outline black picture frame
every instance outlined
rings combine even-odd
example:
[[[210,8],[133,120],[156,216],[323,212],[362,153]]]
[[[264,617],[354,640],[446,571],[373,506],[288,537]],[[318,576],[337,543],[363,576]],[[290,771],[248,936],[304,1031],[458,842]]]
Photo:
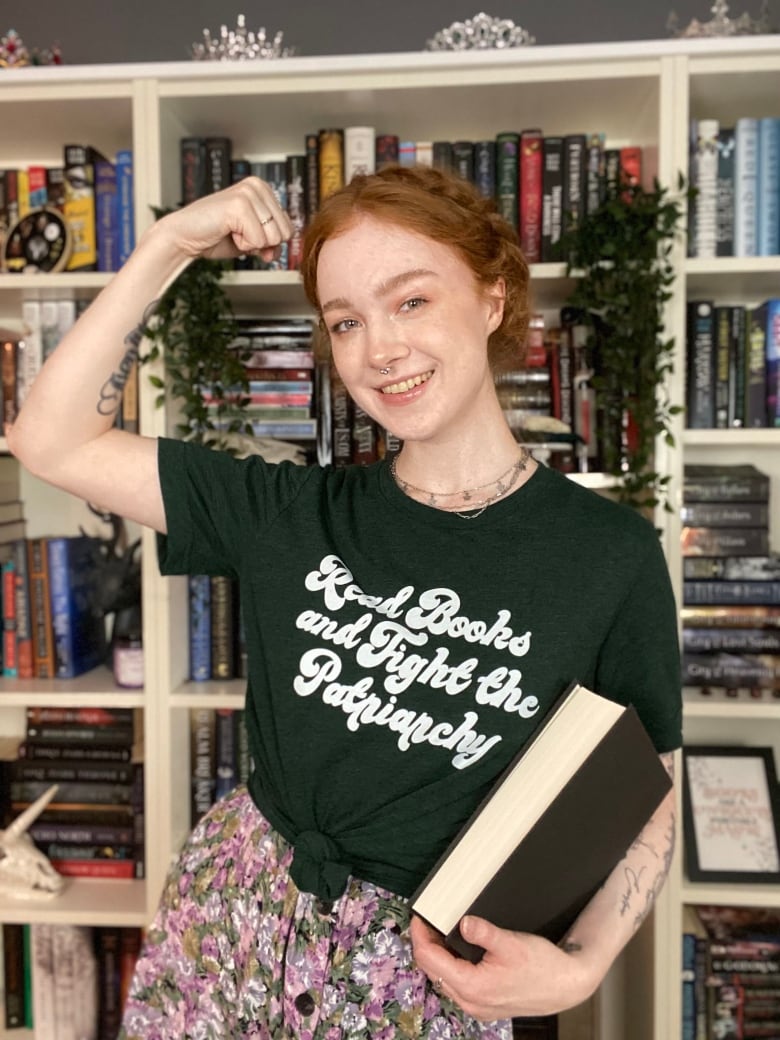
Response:
[[[739,883],[777,883],[780,879],[780,806],[773,749],[769,747],[688,746],[683,749],[683,814],[687,876],[692,882]]]

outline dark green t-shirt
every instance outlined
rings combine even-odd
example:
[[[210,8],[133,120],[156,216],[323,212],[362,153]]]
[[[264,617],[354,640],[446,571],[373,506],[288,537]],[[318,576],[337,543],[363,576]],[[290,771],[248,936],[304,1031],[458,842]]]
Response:
[[[680,746],[681,708],[676,611],[658,536],[648,521],[541,466],[521,489],[471,520],[421,505],[398,490],[385,463],[342,469],[266,464],[259,456],[241,461],[205,448],[162,439],[158,459],[169,534],[159,542],[162,573],[222,573],[239,579],[248,657],[247,722],[255,768],[249,785],[253,799],[275,828],[296,846],[292,874],[298,886],[332,899],[342,891],[348,873],[409,896],[568,683],[576,680],[618,702],[634,704],[659,752]]]

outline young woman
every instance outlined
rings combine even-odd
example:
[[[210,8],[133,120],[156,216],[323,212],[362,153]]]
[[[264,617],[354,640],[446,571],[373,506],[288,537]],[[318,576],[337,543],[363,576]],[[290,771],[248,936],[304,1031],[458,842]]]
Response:
[[[494,389],[492,365],[522,347],[528,322],[528,270],[512,229],[468,186],[435,170],[391,168],[354,181],[324,203],[307,234],[302,279],[329,339],[335,366],[355,401],[404,443],[398,456],[372,466],[338,469],[243,461],[186,443],[138,437],[110,429],[129,363],[138,348],[140,324],[171,279],[195,256],[269,255],[291,230],[267,185],[253,178],[161,219],[47,362],[9,437],[11,449],[38,476],[161,532],[160,561],[164,573],[222,573],[238,578],[250,659],[246,711],[254,768],[248,785],[224,799],[199,823],[170,877],[138,966],[122,1029],[124,1037],[474,1037],[509,1040],[512,1017],[548,1015],[586,1000],[646,915],[666,875],[674,838],[673,797],[666,799],[560,945],[467,917],[460,930],[487,951],[478,966],[454,957],[419,919],[410,920],[407,898],[572,678],[637,709],[667,767],[680,740],[680,692],[674,604],[656,533],[646,521],[536,464],[506,426]]]

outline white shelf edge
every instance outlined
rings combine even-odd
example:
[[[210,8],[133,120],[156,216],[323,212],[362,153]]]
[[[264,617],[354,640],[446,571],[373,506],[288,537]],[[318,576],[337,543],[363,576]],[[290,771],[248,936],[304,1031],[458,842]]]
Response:
[[[685,880],[681,888],[681,903],[691,905],[713,905],[772,908],[780,908],[780,887],[775,884],[738,884],[734,883],[708,884],[696,884]]]
[[[683,446],[725,447],[729,446],[747,448],[769,447],[780,448],[780,428],[763,427],[763,428],[754,427],[752,428],[718,429],[684,429],[682,436]]]
[[[63,893],[50,899],[14,899],[8,896],[0,897],[0,918],[5,923],[33,923],[37,922],[77,924],[94,926],[109,925],[119,925],[133,927],[146,927],[149,922],[147,883],[141,880],[69,878]]]
[[[110,669],[102,666],[72,679],[17,679],[3,677],[0,681],[0,707],[25,704],[46,705],[51,700],[62,701],[66,698],[69,705],[77,706],[114,707],[143,707],[145,699],[144,690],[128,689],[117,687]]]

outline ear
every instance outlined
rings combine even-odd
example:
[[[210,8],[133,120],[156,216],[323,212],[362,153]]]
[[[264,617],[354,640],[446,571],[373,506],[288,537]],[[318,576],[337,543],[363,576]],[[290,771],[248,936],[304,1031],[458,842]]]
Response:
[[[488,334],[491,334],[499,328],[503,319],[506,296],[506,286],[503,278],[498,278],[493,284],[485,289],[485,298],[489,308],[488,315]]]

